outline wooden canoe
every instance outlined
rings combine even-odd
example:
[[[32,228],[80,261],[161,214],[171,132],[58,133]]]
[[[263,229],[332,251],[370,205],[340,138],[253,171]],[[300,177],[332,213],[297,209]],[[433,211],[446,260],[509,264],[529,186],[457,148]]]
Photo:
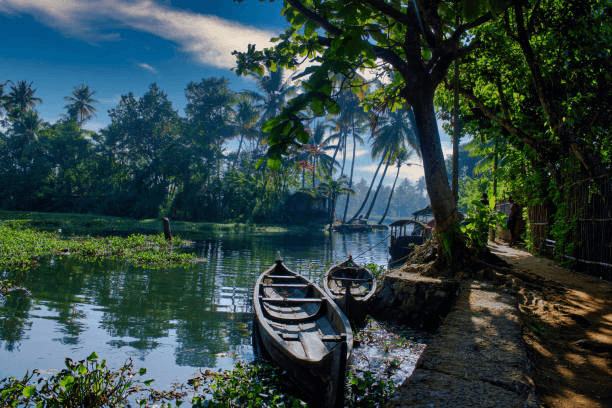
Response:
[[[255,332],[258,336],[263,350],[268,358],[287,372],[287,377],[299,392],[300,397],[316,407],[338,408],[344,406],[344,385],[347,361],[353,349],[353,334],[348,320],[329,296],[318,286],[304,277],[288,269],[278,258],[274,265],[260,275],[254,289]]]
[[[327,271],[323,280],[323,287],[327,294],[338,304],[350,321],[354,323],[359,323],[363,321],[372,302],[376,288],[376,281],[371,271],[364,267],[355,263],[350,254],[347,259],[343,262],[333,266]]]

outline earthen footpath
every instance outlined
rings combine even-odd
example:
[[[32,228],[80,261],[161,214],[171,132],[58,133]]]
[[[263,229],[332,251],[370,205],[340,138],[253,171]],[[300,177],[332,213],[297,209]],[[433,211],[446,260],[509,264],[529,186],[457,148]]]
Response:
[[[516,293],[504,285],[473,280],[462,283],[453,306],[436,333],[431,343],[423,353],[412,376],[397,390],[386,407],[451,407],[455,408],[468,407],[530,407],[537,408],[537,403],[534,386],[531,376],[530,363],[523,340]]]

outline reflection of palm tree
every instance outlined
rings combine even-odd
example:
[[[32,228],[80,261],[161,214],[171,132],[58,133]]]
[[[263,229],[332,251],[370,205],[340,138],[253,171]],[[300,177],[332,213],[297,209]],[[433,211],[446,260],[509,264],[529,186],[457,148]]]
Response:
[[[64,107],[67,109],[70,120],[75,121],[80,126],[86,121],[95,115],[96,109],[92,104],[99,102],[92,97],[96,92],[90,90],[89,86],[83,85],[74,88],[71,96],[64,97],[65,100],[72,102]]]
[[[14,115],[28,111],[34,107],[37,103],[41,103],[42,99],[34,96],[36,91],[37,90],[32,88],[32,82],[29,83],[25,81],[18,81],[17,84],[11,86],[9,93],[4,98],[5,107],[9,114]]]

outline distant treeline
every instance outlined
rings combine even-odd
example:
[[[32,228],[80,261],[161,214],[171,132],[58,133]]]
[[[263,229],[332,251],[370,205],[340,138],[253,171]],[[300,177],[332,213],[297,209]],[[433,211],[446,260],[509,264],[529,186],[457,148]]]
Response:
[[[230,90],[226,79],[210,78],[188,84],[185,91],[187,101],[185,117],[181,117],[164,92],[154,83],[141,98],[131,94],[123,95],[117,106],[107,112],[112,123],[96,133],[82,127],[96,112],[95,92],[85,85],[75,87],[71,95],[66,97],[66,114],[55,123],[45,123],[39,116],[35,106],[40,102],[30,81],[0,82],[0,183],[1,187],[0,208],[10,210],[86,213],[144,218],[169,216],[175,219],[222,222],[244,222],[273,223],[345,220],[361,215],[375,222],[407,216],[428,204],[424,180],[414,183],[397,178],[396,169],[405,163],[414,149],[414,137],[409,119],[403,111],[377,118],[377,128],[371,128],[372,118],[364,113],[354,95],[341,92],[342,110],[338,115],[313,123],[309,142],[294,149],[284,160],[280,169],[272,169],[264,162],[268,146],[261,125],[278,113],[287,99],[295,90],[284,82],[280,71],[258,78],[258,91],[237,93]],[[375,182],[353,179],[353,150],[370,148],[381,169]],[[310,202],[306,209],[314,218],[288,215],[289,198],[298,191]],[[381,184],[381,176],[385,174],[385,182]]]

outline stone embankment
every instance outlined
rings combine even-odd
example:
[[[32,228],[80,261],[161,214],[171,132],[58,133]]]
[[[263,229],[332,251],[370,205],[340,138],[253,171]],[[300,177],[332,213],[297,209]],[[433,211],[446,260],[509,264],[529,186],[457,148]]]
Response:
[[[505,407],[537,407],[533,383],[530,377],[530,364],[523,343],[516,296],[512,291],[498,285],[479,281],[427,278],[411,272],[409,267],[403,267],[386,276],[380,287],[376,314],[380,316],[394,316],[396,321],[413,326],[435,331],[435,336],[422,355],[413,374],[397,390],[386,407]]]

